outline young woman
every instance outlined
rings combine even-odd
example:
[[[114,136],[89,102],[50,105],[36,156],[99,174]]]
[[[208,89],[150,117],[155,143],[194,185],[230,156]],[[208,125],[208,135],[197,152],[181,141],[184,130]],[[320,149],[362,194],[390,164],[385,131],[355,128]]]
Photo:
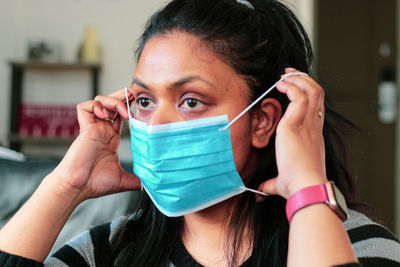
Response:
[[[330,206],[320,201],[307,203],[317,191],[321,194],[333,188],[327,181],[334,181],[350,207],[354,200],[352,183],[346,164],[338,126],[341,118],[325,106],[323,89],[314,81],[311,74],[312,54],[310,43],[305,31],[290,10],[277,1],[257,0],[244,1],[228,0],[174,0],[151,18],[142,36],[137,52],[137,64],[131,88],[115,92],[78,105],[78,115],[81,131],[59,166],[47,176],[31,198],[0,232],[0,265],[41,266],[45,258],[48,266],[324,266],[360,266],[359,260],[365,266],[399,265],[400,245],[393,235],[358,212],[351,210],[349,218],[343,223],[346,213],[337,193],[338,204]],[[152,145],[150,141],[143,140],[143,147],[134,144],[134,164],[153,165],[144,169],[135,165],[135,175],[125,172],[120,166],[117,154],[123,120],[129,119],[126,97],[132,105],[135,120],[131,124],[133,145],[142,121],[157,130],[164,126],[173,127],[212,120],[226,114],[229,122],[228,141],[223,147],[232,152],[221,171],[232,162],[234,170],[202,185],[199,177],[210,170],[215,159],[205,152],[220,144],[226,137],[208,142],[204,147],[192,144],[200,127],[190,127],[185,142],[171,143],[182,136],[161,139],[157,145],[164,147],[166,154],[180,153],[188,147],[202,155],[194,160],[187,160],[187,154],[170,165],[167,160],[157,161],[162,167],[145,158]],[[140,190],[142,180],[144,187],[133,214],[108,224],[96,227],[74,239],[49,258],[48,253],[68,217],[78,204],[86,199],[127,190]],[[178,200],[183,195],[195,195],[202,189],[209,196],[209,189],[222,187],[237,175],[247,188],[257,189],[271,196],[244,192],[220,201],[218,194],[211,196],[212,205],[203,209],[186,202],[196,212],[187,212],[186,206],[180,211],[183,216],[169,217],[160,212],[167,199],[172,207],[183,204]],[[177,172],[185,169],[187,161],[203,167],[185,175],[175,175],[165,191],[158,189],[167,182],[162,177],[169,168]],[[275,88],[258,102],[253,102],[279,80]],[[251,103],[255,105],[234,121]],[[209,134],[221,136],[218,128]],[[160,168],[165,168],[163,175],[156,176]],[[163,199],[158,198],[159,192],[164,192]],[[368,225],[367,233],[361,235]]]

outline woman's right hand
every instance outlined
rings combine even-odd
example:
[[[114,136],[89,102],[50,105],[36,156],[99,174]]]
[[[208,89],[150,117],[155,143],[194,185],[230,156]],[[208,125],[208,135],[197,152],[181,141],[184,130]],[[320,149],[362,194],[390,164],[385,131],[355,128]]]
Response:
[[[98,96],[93,100],[78,104],[77,109],[80,133],[69,149],[64,158],[53,172],[52,175],[59,179],[60,189],[63,195],[68,194],[74,194],[82,201],[86,199],[129,190],[136,190],[140,188],[140,181],[136,175],[127,172],[121,167],[117,153],[119,146],[122,127],[124,119],[129,119],[126,101],[125,91],[122,89],[108,96]],[[133,95],[128,91],[128,96],[129,100],[133,100]]]

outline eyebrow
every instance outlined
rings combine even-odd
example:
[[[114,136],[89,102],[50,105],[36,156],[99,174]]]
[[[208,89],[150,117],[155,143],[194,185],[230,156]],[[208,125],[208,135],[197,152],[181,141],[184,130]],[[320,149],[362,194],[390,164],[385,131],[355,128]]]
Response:
[[[174,82],[168,86],[168,89],[175,89],[180,87],[184,85],[185,84],[195,81],[201,81],[205,83],[214,88],[215,88],[214,84],[209,81],[206,80],[199,76],[195,75],[188,75],[190,76],[186,76],[179,80]],[[141,87],[147,90],[151,90],[151,88],[138,78],[134,78],[132,82],[132,85],[136,84]]]

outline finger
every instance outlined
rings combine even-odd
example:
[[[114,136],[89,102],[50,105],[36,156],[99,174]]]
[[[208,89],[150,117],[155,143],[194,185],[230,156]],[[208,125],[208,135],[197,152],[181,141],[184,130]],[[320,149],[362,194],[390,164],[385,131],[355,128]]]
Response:
[[[107,120],[107,119],[111,118],[111,116],[110,111],[106,109],[100,101],[94,100],[93,101],[94,112],[95,117],[103,120]]]
[[[112,116],[111,115],[115,118],[117,114],[120,114],[122,118],[128,120],[129,118],[127,107],[125,101],[117,99],[118,98],[108,96],[104,96],[98,95],[100,96],[96,96],[95,100],[101,102],[101,104],[111,113],[108,115]]]
[[[88,101],[80,103],[76,106],[78,121],[80,127],[88,123],[92,123],[94,122],[94,118],[93,114],[94,110],[94,106],[92,101]]]
[[[269,195],[279,195],[276,184],[277,178],[272,178],[260,184],[257,190],[265,193]],[[265,197],[259,194],[256,195],[256,200],[259,202],[263,201],[265,198]]]
[[[312,78],[308,75],[299,75],[301,74],[297,75],[288,76],[284,79],[291,77],[299,77],[308,81],[314,86],[319,87],[320,85]],[[281,77],[282,77],[289,73],[294,73],[294,72],[298,73],[299,72],[303,72],[294,68],[290,68],[290,67],[285,69],[285,74],[282,74]],[[303,73],[305,73],[304,71]]]
[[[325,116],[325,107],[323,103],[317,108],[316,115],[317,119],[313,121],[315,121],[314,125],[322,132],[324,124]]]
[[[281,121],[294,125],[299,125],[303,124],[306,114],[308,107],[308,100],[306,94],[299,88],[293,84],[285,82],[286,81],[282,81],[277,84],[276,88],[281,92],[286,94],[290,102],[283,117]]]
[[[119,133],[120,136],[122,131],[123,120],[120,115],[116,114],[118,115],[111,121],[109,121],[111,124],[116,133]]]
[[[119,90],[109,95],[109,97],[113,97],[118,99],[124,102],[125,107],[126,105],[126,98],[128,98],[129,106],[131,106],[131,105],[134,100],[134,95],[132,92],[132,87],[126,87],[127,89],[127,94],[126,96],[125,89],[125,88]],[[130,109],[129,111],[131,114],[132,117],[133,115]]]
[[[118,112],[109,112],[109,116],[105,119],[114,129],[117,133],[121,134],[122,130],[123,119]]]
[[[286,67],[288,68],[285,68],[285,73],[299,72],[301,71],[291,67]]]
[[[324,99],[325,93],[323,89],[313,78],[308,75],[295,75],[293,76],[289,76],[284,80],[289,79],[290,81],[290,77],[296,77],[296,76],[308,82],[310,86],[310,87],[317,88],[320,90],[321,90],[321,99],[320,99],[322,104],[324,103]],[[300,72],[302,72],[294,68],[293,68],[290,67],[285,69],[285,73]],[[309,86],[303,86],[303,88],[307,88]],[[286,74],[284,74],[280,76],[282,77]]]
[[[284,81],[293,83],[300,87],[300,88],[306,92],[308,92],[310,89],[315,90],[321,90],[323,93],[323,89],[322,88],[314,79],[307,75],[303,75],[299,74],[297,75],[293,75],[287,76],[283,79]]]
[[[299,87],[301,90],[305,92],[312,97],[317,101],[319,101],[324,98],[324,91],[322,88],[315,80],[308,76],[304,75],[293,75],[291,76],[287,76],[284,80],[285,82],[292,83]]]
[[[102,108],[101,103],[92,100],[90,101],[83,102],[78,104],[77,107],[78,120],[80,124],[88,123],[92,123],[95,122],[96,117],[100,118],[105,119],[109,116],[109,112],[105,109]]]
[[[77,105],[77,112],[78,122],[81,130],[83,130],[87,125],[98,122],[100,120],[109,125],[113,128],[116,133],[120,133],[122,130],[122,121],[119,116],[112,120],[112,116],[109,111],[102,106],[101,102],[93,100],[89,101],[83,102]]]
[[[323,109],[324,99],[324,92],[322,88],[318,85],[316,86],[308,80],[302,77],[296,75],[297,77],[293,76],[286,79],[285,78],[285,82],[290,83],[297,87],[305,93],[307,97],[308,101],[306,116],[306,121],[312,123],[318,117],[318,112]]]
[[[109,97],[113,97],[118,99],[121,100],[125,101],[126,100],[125,89],[125,88],[118,90],[108,95]],[[133,96],[133,94],[131,90],[131,87],[125,87],[127,88],[128,100],[132,100]]]
[[[285,82],[291,83],[298,87],[306,93],[308,100],[308,104],[306,117],[305,121],[310,123],[320,125],[321,119],[324,113],[324,91],[321,86],[317,83],[311,78],[307,76],[303,75],[296,75],[285,78]]]

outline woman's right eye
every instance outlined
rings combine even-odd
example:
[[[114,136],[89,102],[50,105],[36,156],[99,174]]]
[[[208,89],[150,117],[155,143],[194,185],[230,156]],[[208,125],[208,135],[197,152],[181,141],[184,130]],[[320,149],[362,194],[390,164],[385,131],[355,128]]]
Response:
[[[153,107],[154,107],[155,103],[151,100],[149,98],[141,97],[142,98],[138,98],[136,102],[137,102],[138,106],[142,109],[149,109]]]

